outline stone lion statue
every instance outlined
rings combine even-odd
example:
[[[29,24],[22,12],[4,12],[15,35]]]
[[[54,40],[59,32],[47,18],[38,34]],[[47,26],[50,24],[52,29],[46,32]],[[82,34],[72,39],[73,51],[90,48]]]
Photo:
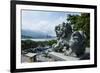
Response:
[[[83,55],[84,55],[86,46],[86,41],[85,43],[86,36],[83,31],[74,31],[73,33],[71,25],[67,23],[62,23],[64,24],[59,24],[59,25],[55,27],[55,30],[57,38],[57,42],[54,46],[53,44],[54,51],[58,52],[62,52],[66,55],[70,55],[74,54],[75,56],[80,57]]]
[[[72,29],[71,25],[70,25],[67,23],[62,23],[64,24],[59,24],[59,25],[55,27],[55,31],[57,36],[57,43],[54,47],[54,50],[57,52],[63,52],[67,49],[69,48],[69,41],[72,33]]]
[[[84,33],[83,32],[83,31],[76,31],[72,33],[71,37],[70,44],[69,43],[71,50],[72,50],[70,54],[73,53],[75,53],[77,57],[79,57],[83,55],[84,55],[86,46],[86,41],[85,43],[86,39],[85,41],[86,37]]]
[[[70,25],[67,23],[62,23],[64,24],[59,24],[59,25],[55,27],[55,30],[57,37],[58,40],[62,39],[66,39],[69,40],[72,33],[72,29],[71,25]]]

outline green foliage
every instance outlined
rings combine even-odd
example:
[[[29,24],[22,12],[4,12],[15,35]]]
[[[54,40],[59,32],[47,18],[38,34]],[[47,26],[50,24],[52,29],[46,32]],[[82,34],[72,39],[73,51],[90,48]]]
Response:
[[[81,13],[81,15],[68,15],[67,22],[68,20],[69,24],[73,25],[73,29],[74,31],[81,30],[86,34],[86,44],[89,48],[90,44],[90,14],[88,13]]]
[[[79,19],[79,15],[70,15],[69,13],[67,20],[71,25],[78,23],[77,22],[78,17]]]
[[[23,40],[21,41],[21,45],[22,51],[24,49],[35,48],[39,46],[43,47],[47,46],[51,46],[58,41],[54,40],[46,41],[37,41],[27,40]]]
[[[38,43],[30,40],[25,40],[23,41],[22,39],[21,44],[21,48],[23,49],[34,48],[38,46],[37,44]]]
[[[51,46],[55,43],[57,43],[57,41],[55,40],[50,40],[49,42],[48,40],[48,45]]]

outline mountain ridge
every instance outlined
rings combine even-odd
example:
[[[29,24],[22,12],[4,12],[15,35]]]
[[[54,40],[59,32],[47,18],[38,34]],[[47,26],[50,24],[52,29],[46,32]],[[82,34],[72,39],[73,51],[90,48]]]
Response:
[[[21,33],[21,38],[53,38],[55,37],[46,33],[36,31],[26,30],[22,30]]]

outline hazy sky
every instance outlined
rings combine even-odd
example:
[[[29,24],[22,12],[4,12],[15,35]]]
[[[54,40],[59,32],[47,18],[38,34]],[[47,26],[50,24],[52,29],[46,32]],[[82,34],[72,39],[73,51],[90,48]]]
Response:
[[[70,14],[80,14],[78,13],[61,12],[57,12],[43,11],[34,11],[26,10],[22,10],[22,30],[29,30],[36,31],[41,32],[39,31],[53,35],[55,35],[55,31],[54,30],[56,25],[61,24],[63,22],[67,22],[66,18],[67,20],[67,15]]]

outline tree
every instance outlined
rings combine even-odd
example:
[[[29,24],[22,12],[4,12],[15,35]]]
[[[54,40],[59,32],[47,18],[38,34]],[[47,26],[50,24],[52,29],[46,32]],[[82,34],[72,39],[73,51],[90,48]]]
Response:
[[[21,46],[22,50],[32,48],[36,48],[38,46],[37,42],[29,40],[22,40],[21,42]]]

